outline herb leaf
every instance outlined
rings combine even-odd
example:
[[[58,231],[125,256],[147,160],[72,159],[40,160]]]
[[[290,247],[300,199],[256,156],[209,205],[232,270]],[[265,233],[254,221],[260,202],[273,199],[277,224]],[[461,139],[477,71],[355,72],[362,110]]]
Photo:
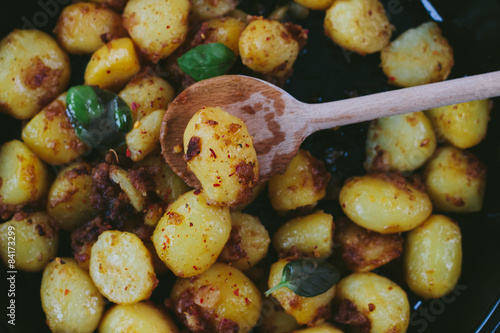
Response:
[[[114,93],[91,86],[74,86],[68,90],[66,98],[66,112],[73,126],[78,137],[88,145],[94,148],[102,150],[116,148],[125,142],[125,134],[129,132],[132,128],[132,117],[130,109],[124,100]]]
[[[280,283],[264,293],[267,296],[279,288],[286,287],[293,291],[296,295],[306,297],[313,297],[324,293],[325,292],[338,282],[340,275],[336,267],[325,261],[313,258],[309,258],[291,261],[284,266]]]
[[[222,43],[212,43],[208,44],[200,45],[192,49],[177,59],[177,62],[180,68],[187,74],[195,80],[198,81],[225,74],[232,66],[236,58],[234,52]]]

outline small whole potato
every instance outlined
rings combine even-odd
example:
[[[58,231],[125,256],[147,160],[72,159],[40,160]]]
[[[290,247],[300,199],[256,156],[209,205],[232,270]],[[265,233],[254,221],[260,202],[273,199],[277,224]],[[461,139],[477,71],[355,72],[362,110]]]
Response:
[[[20,30],[16,29],[0,41],[0,83],[0,111],[19,119],[28,119],[32,117],[55,98],[62,93],[68,84],[71,70],[69,58],[52,37],[42,31],[34,30]]]
[[[309,8],[315,10],[325,10],[329,8],[333,4],[334,0],[294,0],[294,1],[307,8]]]
[[[432,202],[421,186],[414,186],[401,176],[389,173],[385,174],[380,173],[351,178],[346,181],[340,192],[339,199],[341,207],[350,220],[367,229],[384,234],[402,232],[410,230],[422,223],[432,213]]]
[[[443,147],[437,149],[435,153],[425,166],[423,174],[427,191],[436,209],[446,212],[476,212],[482,209],[483,200],[486,181],[486,167],[472,153],[453,147]]]
[[[288,75],[298,55],[299,49],[299,43],[281,22],[258,18],[250,22],[241,34],[239,41],[239,50],[243,64],[250,68],[253,71],[279,77]]]
[[[353,273],[340,281],[337,285],[336,293],[334,303],[337,310],[334,316],[335,321],[345,324],[357,331],[373,333],[383,332],[406,333],[410,319],[410,308],[408,299],[406,293],[397,284],[386,278],[373,273]]]
[[[447,217],[442,215],[432,215],[422,224],[408,233],[405,244],[404,259],[404,264],[405,280],[412,291],[416,294],[424,298],[439,298],[451,292],[457,283],[461,273],[462,257],[461,234],[460,229],[456,223]]]
[[[366,159],[365,166],[366,170],[381,171],[397,170],[403,172],[413,171],[423,165],[427,159],[431,157],[436,147],[436,138],[432,124],[422,111],[409,114],[399,115],[373,120],[370,125],[367,135],[366,144]]]
[[[104,309],[104,300],[87,272],[78,266],[78,264],[74,259],[68,258],[56,258],[45,267],[42,278],[40,291],[42,307],[46,317],[46,322],[52,332],[61,333],[71,332],[74,333],[89,333],[94,332],[98,325]]]
[[[415,28],[408,30],[402,34],[381,51],[381,56],[382,68],[389,80],[389,83],[401,87],[407,87],[420,85],[445,80],[448,76],[454,63],[453,55],[453,51],[447,40],[441,34],[441,30],[435,22],[427,22]]]
[[[491,100],[485,99],[431,109],[426,112],[434,127],[437,133],[438,137],[446,140],[454,146],[462,149],[469,148],[478,144],[486,137],[489,116],[493,103]]]
[[[234,52],[237,57],[239,54],[239,42],[240,36],[247,24],[237,18],[231,17],[225,17],[221,18],[215,18],[205,22],[206,28],[204,43],[222,43]]]
[[[217,1],[209,0],[191,0],[192,4],[192,15],[197,18],[203,21],[214,18],[221,17],[225,15],[232,10],[236,8],[238,1],[236,0],[215,0]]]
[[[108,8],[93,3],[83,2],[71,4],[64,8],[59,17],[55,30],[58,42],[68,53],[75,54],[91,54],[107,42],[116,38],[125,37],[127,33],[122,24],[121,15]]]
[[[327,10],[324,23],[325,34],[333,40],[337,44],[345,49],[353,51],[362,55],[369,54],[382,50],[389,42],[394,27],[390,24],[385,12],[384,8],[381,2],[377,0],[339,0],[333,2],[332,6]]]

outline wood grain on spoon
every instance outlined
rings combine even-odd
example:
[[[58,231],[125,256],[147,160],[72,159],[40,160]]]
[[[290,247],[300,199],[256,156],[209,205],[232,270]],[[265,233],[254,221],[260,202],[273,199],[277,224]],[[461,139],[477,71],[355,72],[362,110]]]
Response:
[[[246,76],[228,75],[198,82],[185,90],[171,103],[163,120],[160,139],[163,154],[170,167],[190,185],[199,188],[199,183],[195,177],[187,168],[183,152],[176,153],[178,147],[182,147],[184,130],[194,113],[204,107],[219,107],[243,120],[253,138],[259,161],[261,181],[267,180],[273,175],[283,173],[293,157],[306,137],[319,130],[405,113],[418,111],[475,100],[500,96],[500,71],[420,86],[395,90],[361,97],[320,104],[308,104],[298,101],[286,92],[270,83]]]

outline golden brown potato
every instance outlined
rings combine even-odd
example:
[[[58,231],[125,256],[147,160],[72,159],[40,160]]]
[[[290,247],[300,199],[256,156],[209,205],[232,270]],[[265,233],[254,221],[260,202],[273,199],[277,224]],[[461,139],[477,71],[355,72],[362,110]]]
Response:
[[[321,324],[330,316],[331,301],[333,300],[335,293],[335,286],[332,286],[329,290],[322,294],[312,297],[304,297],[296,295],[293,291],[285,287],[275,290],[272,294],[280,303],[287,313],[291,314],[296,320],[299,325],[307,324],[309,326],[313,326]],[[281,259],[272,265],[270,269],[270,273],[268,281],[268,287],[272,288],[280,283],[284,266],[293,259],[289,258],[290,259]]]
[[[454,63],[453,55],[453,51],[447,40],[441,35],[441,31],[435,22],[429,22],[423,24],[416,28],[408,30],[402,34],[385,48],[381,52],[382,69],[388,78],[390,84],[402,87],[407,87],[425,84],[445,80],[448,76]]]
[[[136,333],[156,332],[160,333],[177,333],[179,331],[172,319],[158,309],[153,304],[146,302],[138,302],[138,303],[126,305],[115,305],[105,313],[99,327],[99,333],[115,333],[119,332]]]
[[[366,170],[382,171],[397,170],[403,172],[413,171],[423,165],[427,159],[431,157],[436,147],[436,139],[432,125],[428,118],[421,112],[417,112],[409,114],[399,115],[373,120],[370,125],[367,135],[366,146],[366,159],[365,166]]]
[[[170,298],[175,305],[176,315],[189,329],[196,332],[203,327],[209,332],[236,332],[245,333],[250,331],[259,319],[262,302],[260,292],[250,279],[234,267],[220,263],[216,263],[208,270],[194,278],[188,279],[179,278],[174,285]]]
[[[1,224],[0,227],[0,255],[7,268],[9,264],[14,264],[16,269],[31,272],[37,272],[43,270],[46,265],[56,255],[58,246],[58,232],[53,220],[44,212],[39,212],[30,214],[19,213],[15,215],[12,220]]]
[[[130,304],[148,299],[158,283],[152,264],[151,254],[139,238],[134,234],[127,232],[122,232],[115,230],[110,230],[102,233],[92,248],[91,252],[89,273],[100,293],[112,302],[119,304]]]
[[[408,233],[405,244],[404,261],[405,280],[412,291],[418,295],[425,298],[439,298],[447,294],[452,291],[457,283],[461,273],[462,259],[461,233],[458,225],[453,221],[447,217],[442,215],[433,215],[419,226]]]
[[[165,58],[174,52],[185,40],[188,30],[188,16],[191,5],[191,0],[129,0],[123,12],[123,24],[138,47],[141,51],[151,62],[156,63],[161,59]]]
[[[132,206],[139,212],[144,211],[147,199],[147,193],[141,191],[133,185],[132,181],[127,171],[115,165],[111,165],[109,169],[109,174],[110,178],[114,183],[119,184],[120,188],[126,193],[129,199]]]
[[[315,10],[325,10],[329,8],[333,4],[334,0],[293,0],[297,3],[307,8],[308,8]]]
[[[246,23],[236,18],[232,17],[226,17],[222,18],[216,18],[209,20],[205,23],[207,29],[204,34],[205,36],[204,43],[222,43],[234,52],[237,57],[239,54],[239,42],[240,36],[242,32],[246,27]]]
[[[344,213],[355,223],[367,229],[385,234],[402,232],[410,230],[422,223],[432,213],[432,206],[431,201],[420,184],[412,184],[400,175],[390,173],[384,174],[380,173],[351,178],[346,181],[340,193],[339,200]]]
[[[46,266],[43,275],[41,285],[41,301],[44,312],[46,316],[46,322],[52,332],[59,333],[89,333],[94,332],[98,325],[104,308],[104,300],[94,284],[88,273],[78,266],[77,262],[73,259],[67,258],[57,258]]]
[[[266,229],[260,222],[258,217],[239,212],[234,212],[230,215],[232,224],[230,236],[218,258],[219,261],[230,264],[242,271],[248,270],[265,257],[270,243],[270,238]]]
[[[410,309],[408,299],[406,293],[397,284],[386,278],[373,273],[354,273],[342,279],[337,285],[335,300],[337,311],[334,317],[335,321],[346,324],[355,331],[374,333],[383,332],[405,333],[409,325],[410,313]]]
[[[300,328],[294,317],[286,312],[276,298],[271,295],[263,300],[261,312],[262,324],[256,327],[257,332],[264,333],[286,333],[296,329]]]
[[[267,74],[278,77],[287,75],[291,69],[298,55],[299,49],[299,43],[287,29],[284,25],[277,21],[272,21],[267,19],[257,18],[250,22],[240,36],[239,43],[239,50],[243,64],[256,72]]]
[[[128,0],[88,0],[91,2],[103,5],[112,9],[118,12],[122,12]]]
[[[138,56],[136,53],[134,45],[130,38],[126,37],[115,39],[107,43],[94,52],[87,66],[84,74],[85,84],[98,86],[99,88],[112,91],[118,91],[133,77],[139,72],[141,67]]]
[[[445,139],[450,143],[455,146],[462,149],[468,148],[476,145],[482,141],[486,136],[490,111],[493,105],[493,101],[485,99],[464,103],[441,107],[428,110],[426,113],[432,122],[439,138]]]
[[[160,148],[160,144],[159,140],[162,121],[165,114],[165,110],[157,110],[150,113],[146,116],[135,122],[133,129],[126,135],[126,142],[128,150],[130,153],[130,158],[135,162],[141,160],[154,150]]]
[[[86,163],[75,163],[61,170],[52,184],[49,190],[47,208],[47,213],[56,220],[60,228],[69,231],[73,230],[83,223],[90,220],[97,211],[91,204],[90,196],[92,193],[92,186],[93,182],[91,174],[92,169],[90,165]]]
[[[0,111],[19,119],[29,119],[64,91],[68,83],[71,69],[68,56],[58,45],[52,37],[41,31],[33,30],[15,30],[0,41],[0,87]]]
[[[63,93],[28,122],[22,131],[22,138],[26,145],[39,157],[47,163],[56,165],[69,163],[90,149],[83,141],[79,139],[66,113],[66,93]]]
[[[476,212],[482,209],[485,185],[486,185],[486,167],[472,153],[452,147],[443,147],[437,149],[435,154],[429,161],[425,167],[424,172],[424,178],[427,191],[436,209],[447,212]]]
[[[400,256],[403,251],[403,237],[399,234],[382,234],[368,230],[359,226],[345,218],[340,218],[336,220],[334,242],[340,246],[336,251],[342,257],[343,261],[348,269],[355,272],[367,272],[379,267]]]
[[[272,205],[275,210],[282,211],[292,210],[303,206],[314,205],[326,195],[326,189],[330,176],[322,161],[315,158],[308,152],[303,150],[299,150],[296,156],[293,158],[284,174],[274,176],[269,180],[268,189],[269,195]]]
[[[286,256],[290,256],[298,253],[305,256],[320,258],[327,258],[333,253],[333,238],[335,226],[332,215],[324,213],[322,210],[315,213],[305,216],[292,219],[283,224],[275,233],[273,237],[273,246],[280,255]]]
[[[200,191],[196,190],[184,194],[169,206],[167,211],[157,225],[152,237],[157,253],[160,258],[175,275],[182,277],[188,277],[200,274],[210,268],[222,250],[230,235],[231,225],[229,207],[209,206]]]
[[[316,326],[299,330],[297,330],[290,333],[343,333],[343,331],[337,328],[331,324],[329,323],[323,323],[323,324]]]
[[[385,12],[384,8],[381,2],[377,0],[338,0],[333,2],[332,6],[327,10],[324,23],[325,34],[341,47],[345,49],[353,51],[362,55],[369,54],[382,50],[389,42],[394,27],[390,24]]]
[[[253,197],[252,189],[259,180],[259,166],[252,139],[243,121],[218,107],[206,107],[194,114],[186,127],[183,138],[188,168],[196,175],[202,186],[202,191],[208,203],[227,206],[235,205],[249,201]]]
[[[58,42],[68,53],[77,54],[91,54],[107,42],[116,38],[125,37],[127,33],[122,24],[121,15],[108,8],[91,3],[85,2],[78,2],[80,3],[71,4],[64,8],[59,17],[55,30]]]
[[[0,204],[5,205],[18,205],[25,204],[31,201],[42,199],[48,191],[50,178],[46,165],[22,142],[17,140],[13,140],[3,144],[0,148]]]
[[[211,0],[191,0],[192,4],[192,15],[197,18],[204,21],[210,19],[223,16],[232,10],[236,8],[238,1],[236,0],[219,0],[215,1]]]

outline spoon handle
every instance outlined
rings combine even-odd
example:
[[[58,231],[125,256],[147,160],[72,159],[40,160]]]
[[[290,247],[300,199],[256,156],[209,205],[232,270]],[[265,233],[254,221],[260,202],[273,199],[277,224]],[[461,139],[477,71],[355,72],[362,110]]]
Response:
[[[369,95],[357,98],[318,104],[305,104],[301,105],[307,110],[308,124],[306,136],[316,131],[333,127],[401,114],[425,110],[432,108],[450,105],[488,98],[500,96],[500,71],[489,73],[407,88]]]

